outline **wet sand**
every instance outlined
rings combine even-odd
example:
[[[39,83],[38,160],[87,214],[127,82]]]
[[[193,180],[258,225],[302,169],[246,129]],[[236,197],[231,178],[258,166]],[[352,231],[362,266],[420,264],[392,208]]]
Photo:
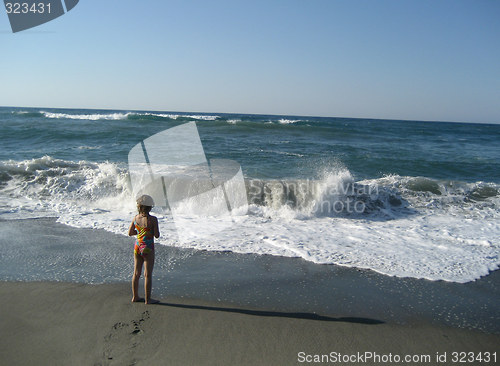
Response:
[[[476,281],[465,284],[409,278],[390,277],[368,270],[330,265],[320,265],[296,258],[226,252],[201,251],[157,245],[154,274],[153,295],[158,297],[179,298],[211,303],[222,303],[239,308],[256,308],[279,312],[296,312],[315,313],[338,317],[367,317],[401,325],[426,323],[481,331],[500,335],[500,271],[496,271]],[[92,284],[101,283],[129,283],[133,268],[133,238],[93,229],[79,229],[57,223],[54,218],[0,221],[0,281],[25,281],[72,282]],[[12,251],[11,232],[16,232],[18,243]]]

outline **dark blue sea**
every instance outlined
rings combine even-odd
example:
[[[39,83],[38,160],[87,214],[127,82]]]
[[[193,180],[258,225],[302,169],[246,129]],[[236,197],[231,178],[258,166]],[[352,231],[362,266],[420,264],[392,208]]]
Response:
[[[124,235],[136,208],[129,175],[128,156],[132,148],[152,135],[194,121],[207,159],[231,159],[241,166],[247,191],[248,210],[240,214],[235,225],[228,230],[202,240],[180,241],[168,211],[157,210],[161,232],[159,244],[201,250],[261,254],[285,257],[300,257],[310,262],[368,269],[390,276],[421,278],[463,283],[473,281],[498,269],[500,260],[500,124],[485,124],[291,116],[111,110],[96,110],[2,107],[0,111],[2,134],[0,145],[0,220],[11,220],[26,218],[55,217],[59,223],[80,228],[97,228]]]

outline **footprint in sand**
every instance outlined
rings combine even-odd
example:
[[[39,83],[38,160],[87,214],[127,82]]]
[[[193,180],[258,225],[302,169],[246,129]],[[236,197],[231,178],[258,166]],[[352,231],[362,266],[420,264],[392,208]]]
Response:
[[[135,319],[128,322],[120,322],[116,323],[111,327],[111,331],[104,337],[103,361],[102,366],[121,365],[134,365],[137,361],[133,358],[138,352],[134,349],[140,345],[142,336],[144,334],[143,325],[150,317],[149,311],[144,311],[138,319]]]

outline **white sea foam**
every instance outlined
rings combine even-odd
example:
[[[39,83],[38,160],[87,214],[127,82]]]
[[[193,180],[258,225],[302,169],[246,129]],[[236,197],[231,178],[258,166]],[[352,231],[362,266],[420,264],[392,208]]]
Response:
[[[277,121],[281,124],[292,124],[303,121],[301,120],[296,120],[284,119],[280,119]]]
[[[87,120],[119,120],[126,119],[130,113],[119,113],[97,114],[76,114],[58,113],[42,111],[40,112],[47,118],[61,119],[62,118],[66,119]]]
[[[236,224],[214,236],[186,243],[179,243],[171,214],[154,208],[160,220],[161,244],[208,250],[227,250],[240,253],[252,253],[303,258],[311,262],[370,269],[388,275],[460,282],[473,281],[500,267],[500,218],[498,186],[482,182],[454,184],[421,178],[393,176],[356,183],[347,169],[339,169],[325,174],[323,179],[311,182],[277,181],[262,181],[255,186],[263,189],[259,199],[251,203],[248,213],[233,217]],[[115,163],[59,160],[47,156],[39,159],[0,162],[0,218],[5,219],[47,216],[57,216],[59,222],[76,227],[100,228],[124,235],[136,210],[129,184],[127,166]],[[325,212],[322,203],[344,202],[353,195],[366,203],[365,213],[351,213],[344,211]],[[206,221],[207,226],[217,225],[217,217]],[[358,193],[364,187],[375,187],[379,189]]]
[[[220,117],[216,115],[186,115],[182,114],[150,113],[137,113],[137,115],[156,116],[164,118],[167,118],[175,120],[179,118],[186,118],[198,120],[212,121],[217,119]]]
[[[185,117],[200,120],[211,121],[215,120],[219,118],[219,116],[213,115],[189,115],[187,116],[182,116]]]
[[[220,117],[216,115],[186,115],[180,114],[158,113],[136,113],[132,112],[122,113],[105,113],[83,114],[78,114],[58,113],[54,112],[40,111],[46,118],[57,119],[62,119],[89,120],[122,120],[127,119],[130,115],[141,116],[155,116],[163,118],[167,118],[175,120],[179,118],[187,118],[202,121],[211,121],[215,120]]]
[[[178,114],[174,114],[158,113],[138,113],[135,115],[156,116],[164,118],[174,119],[174,120],[178,118],[179,116]]]

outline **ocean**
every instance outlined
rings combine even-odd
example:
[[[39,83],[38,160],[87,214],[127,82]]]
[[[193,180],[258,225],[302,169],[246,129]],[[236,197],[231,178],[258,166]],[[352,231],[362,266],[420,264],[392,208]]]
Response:
[[[498,269],[500,260],[500,125],[463,123],[262,115],[139,111],[2,107],[0,113],[3,139],[0,144],[0,221],[40,218],[55,218],[59,223],[78,228],[102,229],[120,235],[126,235],[128,226],[135,213],[135,204],[129,176],[128,155],[132,148],[154,134],[190,122],[195,122],[207,159],[230,159],[240,164],[247,189],[248,211],[240,213],[234,226],[208,238],[180,242],[170,211],[153,209],[160,222],[159,245],[194,250],[285,257],[298,257],[315,264],[330,264],[374,271],[389,276],[463,283],[474,281]]]

